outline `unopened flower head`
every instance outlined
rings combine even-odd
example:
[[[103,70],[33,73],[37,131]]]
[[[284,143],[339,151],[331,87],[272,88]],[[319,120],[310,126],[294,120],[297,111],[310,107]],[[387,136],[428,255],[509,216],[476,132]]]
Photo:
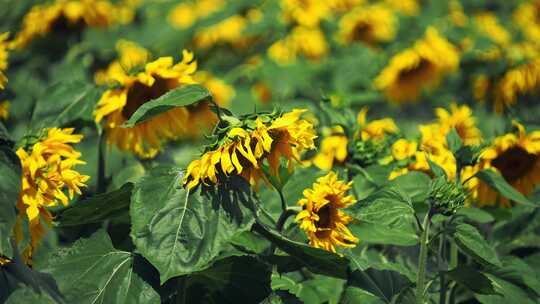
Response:
[[[347,226],[353,219],[341,210],[355,203],[354,196],[345,194],[351,189],[352,182],[347,183],[339,180],[335,172],[331,172],[320,178],[314,183],[312,188],[306,189],[303,193],[304,197],[297,202],[303,209],[296,217],[296,221],[300,223],[300,228],[306,232],[311,246],[332,252],[336,252],[336,246],[341,247],[350,248],[355,247],[359,240],[351,232]]]
[[[463,206],[467,197],[467,192],[460,183],[449,180],[445,177],[439,177],[431,181],[428,202],[433,211],[434,212],[449,216],[453,214]]]
[[[80,159],[81,153],[75,150],[71,145],[81,141],[82,135],[73,134],[74,129],[70,128],[64,129],[52,128],[47,130],[45,135],[29,148],[19,148],[16,153],[20,159],[22,167],[22,186],[17,205],[19,216],[15,230],[15,236],[19,242],[22,238],[23,217],[27,217],[30,227],[31,243],[24,253],[26,257],[30,257],[42,238],[46,231],[43,223],[50,225],[53,217],[48,208],[60,205],[67,206],[75,193],[79,194],[90,176],[82,175],[73,168],[86,163]]]
[[[293,161],[300,161],[300,152],[314,148],[314,140],[316,136],[311,123],[299,117],[307,110],[295,110],[281,115],[260,115],[253,119],[248,119],[241,125],[230,128],[219,142],[209,149],[198,159],[190,163],[183,182],[191,189],[201,184],[219,184],[221,179],[232,174],[241,176],[252,185],[256,186],[259,180],[265,178],[262,169],[263,161],[267,160],[270,172],[274,176],[278,176],[281,158],[285,158],[289,169],[293,170]]]

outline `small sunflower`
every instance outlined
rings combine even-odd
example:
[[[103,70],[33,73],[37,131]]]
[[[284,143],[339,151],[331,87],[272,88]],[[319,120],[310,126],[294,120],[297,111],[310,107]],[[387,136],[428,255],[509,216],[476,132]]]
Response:
[[[86,27],[107,27],[113,24],[118,23],[122,24],[130,22],[134,16],[134,11],[137,1],[124,1],[124,3],[114,4],[107,0],[57,0],[51,3],[33,6],[23,20],[22,30],[15,37],[12,46],[16,48],[21,48],[26,46],[33,40],[38,37],[44,36],[48,33],[54,31],[61,31],[67,29],[80,29]]]
[[[465,145],[476,145],[480,144],[482,136],[480,131],[476,126],[476,120],[472,114],[472,110],[466,105],[459,106],[455,103],[450,104],[450,111],[443,108],[437,108],[435,111],[438,118],[438,125],[441,127],[440,134],[445,137],[451,129],[455,129]]]
[[[20,148],[15,152],[21,161],[22,171],[22,185],[17,204],[19,215],[15,229],[15,236],[18,242],[22,239],[22,226],[24,217],[28,218],[31,241],[29,247],[25,249],[24,255],[29,259],[46,232],[44,224],[51,226],[53,216],[48,209],[59,205],[67,206],[75,193],[81,194],[80,188],[85,187],[85,183],[91,177],[78,173],[73,167],[86,163],[80,159],[81,153],[75,150],[71,145],[81,141],[82,135],[73,134],[74,128],[63,129],[51,128],[46,131],[46,136],[34,144],[28,149]],[[67,189],[68,195],[64,194]]]
[[[120,126],[130,118],[140,106],[149,101],[159,97],[173,89],[184,85],[197,83],[193,76],[197,68],[197,63],[193,59],[193,53],[184,50],[182,61],[174,64],[172,57],[162,57],[150,62],[146,62],[149,55],[145,50],[128,43],[123,43],[120,47],[121,58],[117,61],[112,63],[106,71],[96,75],[96,81],[110,83],[113,87],[104,92],[94,112],[96,122],[106,119],[105,128],[108,142],[116,144],[121,150],[131,151],[141,158],[152,158],[157,154],[164,142],[182,137],[192,137],[199,136],[202,130],[206,130],[215,123],[216,118],[210,111],[209,106],[205,101],[187,107],[175,108],[154,117],[131,128],[124,128]],[[128,66],[136,66],[127,71]],[[132,70],[143,70],[139,72],[132,72]],[[230,96],[222,96],[226,99]]]
[[[528,134],[522,125],[514,122],[518,130],[517,134],[511,133],[498,137],[494,141],[491,146],[484,150],[479,158],[478,164],[473,167],[467,167],[463,174],[463,178],[466,179],[474,175],[478,171],[486,169],[492,169],[500,173],[508,183],[518,191],[524,195],[529,195],[540,182],[540,131],[534,131]],[[507,199],[501,196],[487,185],[476,178],[473,178],[467,182],[467,186],[471,189],[472,195],[478,207],[500,205],[504,207],[512,207],[511,202]]]
[[[295,26],[292,30],[286,37],[273,43],[268,50],[268,54],[271,59],[276,62],[283,65],[289,64],[295,61],[298,55],[302,55],[313,61],[317,61],[324,57],[328,52],[328,46],[323,32],[318,28],[311,28],[300,26]]]
[[[357,116],[357,120],[359,127],[359,136],[361,140],[367,140],[371,139],[376,140],[380,140],[384,138],[388,134],[394,134],[400,131],[399,130],[392,118],[386,118],[375,120],[368,122],[367,117],[368,108],[364,106],[360,111]]]
[[[345,208],[355,203],[355,198],[351,195],[346,195],[346,192],[351,189],[352,182],[346,183],[339,180],[334,172],[330,172],[325,176],[321,177],[313,184],[312,188],[306,189],[303,193],[304,197],[298,201],[298,205],[302,206],[303,210],[296,216],[296,221],[300,223],[300,228],[306,231],[311,246],[336,253],[336,246],[351,248],[355,247],[359,240],[351,232],[347,226],[353,219],[340,209]]]
[[[483,12],[474,16],[474,20],[476,27],[480,32],[484,34],[494,42],[498,45],[502,47],[507,46],[511,43],[511,35],[508,30],[501,25],[498,20],[495,14],[488,12]]]
[[[398,140],[394,142],[391,148],[393,158],[398,161],[406,159],[411,157],[414,156],[417,151],[417,147],[418,145],[417,143],[413,141],[409,141],[405,139],[398,139]]]
[[[9,34],[10,33],[3,33],[1,34],[0,35],[0,90],[5,88],[5,86],[8,80],[4,73],[7,70],[8,66],[8,45],[7,41]]]
[[[536,0],[531,1],[526,1],[519,5],[513,13],[513,21],[523,33],[528,40],[534,43],[538,43],[540,36],[540,1]]]
[[[387,42],[393,40],[396,34],[397,18],[390,9],[383,5],[379,4],[373,5],[361,6],[344,15],[339,22],[339,29],[338,38],[342,43],[347,44],[354,42],[361,42],[373,46],[381,42]]]
[[[313,164],[319,168],[325,170],[329,170],[333,167],[335,163],[343,163],[346,159],[348,155],[347,147],[348,143],[348,138],[344,133],[342,127],[337,127],[332,129],[330,134],[324,137],[321,142],[319,151],[312,160]]]
[[[293,170],[293,161],[300,162],[300,153],[305,150],[315,148],[314,143],[316,136],[311,123],[299,117],[306,111],[297,109],[276,117],[260,116],[243,127],[234,127],[227,131],[225,138],[217,146],[207,151],[198,159],[191,162],[187,169],[183,183],[190,189],[202,184],[218,184],[221,177],[233,174],[242,177],[252,185],[257,186],[259,180],[265,178],[261,168],[264,161],[268,162],[270,174],[277,177],[281,159],[286,159],[289,170]]]
[[[247,12],[245,16],[241,15],[233,15],[217,23],[201,29],[196,32],[194,38],[194,44],[197,48],[206,49],[219,45],[230,45],[236,48],[242,49],[248,46],[254,38],[244,33],[244,31],[250,24],[258,22],[261,17],[260,11],[256,9],[252,9]]]
[[[313,28],[318,26],[321,21],[326,18],[330,16],[330,9],[328,5],[325,1],[313,0],[281,0],[281,4],[283,15],[286,21],[291,22],[301,26],[309,27]]]
[[[495,104],[495,111],[502,112],[507,108],[512,107],[517,101],[519,96],[534,93],[537,91],[540,86],[540,59],[535,59],[527,63],[513,68],[512,68],[504,73],[504,74],[495,84],[494,92]]]
[[[178,28],[183,29],[187,28],[191,26],[197,21],[201,19],[205,18],[221,10],[225,5],[225,0],[199,0],[197,1],[183,2],[175,6],[170,13],[168,18],[171,25]]]
[[[398,103],[413,102],[419,97],[422,91],[436,87],[445,75],[453,71],[458,67],[459,61],[459,54],[457,49],[443,37],[438,32],[435,28],[430,27],[427,30],[424,38],[416,42],[414,46],[403,51],[394,56],[386,67],[381,72],[374,81],[374,85],[380,90],[382,90],[389,100]]]

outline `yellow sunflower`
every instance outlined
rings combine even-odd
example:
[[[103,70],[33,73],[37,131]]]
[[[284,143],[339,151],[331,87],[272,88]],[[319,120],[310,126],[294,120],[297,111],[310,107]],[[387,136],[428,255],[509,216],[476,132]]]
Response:
[[[365,3],[367,1],[365,0],[326,0],[328,1],[324,1],[330,10],[334,13],[342,13],[347,12]]]
[[[393,40],[396,34],[397,18],[390,9],[383,5],[379,4],[373,5],[361,6],[344,15],[339,22],[339,29],[338,38],[342,43],[347,44],[354,42],[362,42],[367,44],[373,46],[381,42],[387,42]]]
[[[496,15],[490,12],[483,12],[474,16],[474,20],[477,30],[484,34],[488,37],[494,42],[498,45],[503,47],[508,46],[511,42],[511,34],[500,24]]]
[[[330,172],[325,176],[321,177],[313,184],[312,188],[306,189],[303,193],[304,197],[298,201],[298,205],[302,206],[303,210],[296,216],[296,221],[300,223],[300,228],[306,231],[311,246],[336,253],[336,246],[351,248],[355,247],[359,240],[351,232],[347,226],[353,219],[340,209],[348,207],[356,202],[355,198],[351,195],[347,195],[346,192],[351,189],[352,182],[346,183],[339,180],[334,172]]]
[[[73,134],[74,128],[62,129],[52,128],[47,130],[46,136],[35,144],[29,149],[19,148],[16,153],[20,159],[22,167],[22,185],[17,204],[19,213],[15,230],[15,235],[18,242],[22,239],[22,226],[24,217],[28,218],[31,242],[24,252],[26,258],[30,258],[46,231],[44,224],[50,226],[53,217],[48,208],[60,205],[67,206],[75,193],[80,194],[80,187],[86,187],[85,183],[90,177],[82,175],[73,168],[86,162],[80,160],[81,153],[75,150],[71,145],[81,141],[82,135]],[[64,194],[67,189],[68,195]]]
[[[272,175],[277,177],[281,158],[286,158],[289,170],[293,170],[293,161],[300,161],[300,153],[305,150],[314,148],[314,140],[316,136],[311,123],[299,117],[306,111],[297,109],[266,122],[260,117],[255,120],[253,129],[236,127],[229,130],[223,143],[213,150],[205,152],[200,158],[190,163],[183,182],[190,190],[202,183],[206,185],[211,184],[218,184],[220,176],[227,176],[232,174],[241,176],[253,186],[257,186],[259,180],[265,178],[261,168],[262,163],[267,160]]]
[[[435,112],[438,118],[438,124],[441,129],[439,134],[445,137],[451,129],[455,129],[465,145],[477,145],[481,143],[482,136],[480,131],[476,126],[476,118],[472,114],[472,110],[466,105],[459,106],[455,103],[450,104],[450,111],[443,108],[437,108]]]
[[[284,38],[277,41],[269,47],[268,54],[271,59],[280,64],[289,64],[295,61],[298,55],[302,55],[311,60],[317,61],[323,57],[328,53],[328,46],[323,32],[318,28],[310,28],[301,26],[297,26]]]
[[[410,16],[417,15],[420,9],[420,5],[417,0],[383,0],[384,5],[385,4],[397,12],[402,14],[405,15]]]
[[[379,140],[383,139],[386,134],[390,134],[397,133],[399,130],[392,118],[385,118],[371,121],[367,123],[367,116],[368,108],[364,106],[359,112],[357,116],[357,120],[359,127],[359,135],[362,140],[367,140],[371,139],[375,140]]]
[[[0,35],[0,90],[5,88],[5,86],[8,80],[4,73],[7,70],[8,66],[8,45],[7,41],[9,34],[10,33],[3,33],[1,34]]]
[[[525,129],[521,124],[514,122],[518,130],[517,134],[511,133],[498,137],[494,140],[491,146],[484,150],[480,156],[478,164],[473,167],[467,167],[462,174],[464,180],[472,176],[478,171],[486,169],[492,169],[500,173],[509,184],[525,196],[529,195],[540,182],[540,131],[535,131],[527,133]],[[480,207],[487,206],[496,206],[511,207],[512,205],[509,200],[501,196],[486,184],[476,178],[472,178],[466,184],[471,190],[472,196],[476,205]]]
[[[25,46],[33,40],[38,37],[44,36],[48,33],[56,30],[73,29],[80,29],[86,27],[107,27],[113,24],[130,22],[134,16],[134,11],[137,1],[125,1],[122,3],[114,4],[107,0],[57,0],[51,3],[33,6],[32,8],[23,19],[22,30],[16,35],[12,45],[15,48],[21,48]]]
[[[495,83],[494,102],[495,111],[499,112],[499,113],[512,106],[517,102],[518,96],[528,94],[535,93],[540,86],[540,59],[535,59],[527,63],[513,68],[512,68],[504,73],[504,75]]]
[[[540,37],[540,1],[536,0],[531,1],[526,1],[519,5],[513,13],[513,18],[514,24],[516,24],[523,33],[528,40],[534,43],[538,44]]]
[[[337,128],[332,128],[331,133],[324,137],[321,142],[319,151],[312,160],[313,164],[319,168],[325,170],[329,170],[333,167],[335,163],[343,163],[348,155],[347,147],[348,143],[348,138],[344,133],[342,127],[335,127]]]
[[[383,91],[389,100],[398,103],[412,102],[416,100],[424,90],[431,89],[438,85],[442,78],[447,74],[455,70],[459,64],[459,54],[457,49],[443,37],[438,32],[435,28],[429,27],[423,39],[416,42],[414,46],[403,51],[394,56],[387,65],[376,78],[374,82],[375,87]]]
[[[330,16],[330,11],[329,7],[325,1],[313,0],[281,0],[281,4],[283,15],[286,21],[294,23],[301,26],[310,27],[317,27],[322,20]]]
[[[398,139],[397,141],[393,143],[391,149],[392,153],[392,157],[397,161],[406,159],[411,157],[414,156],[417,151],[417,143],[413,141],[409,141],[405,139]]]

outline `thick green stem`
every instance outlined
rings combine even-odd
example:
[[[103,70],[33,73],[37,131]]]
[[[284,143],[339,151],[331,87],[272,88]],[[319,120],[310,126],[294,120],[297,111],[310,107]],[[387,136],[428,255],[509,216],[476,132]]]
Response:
[[[454,269],[457,267],[458,263],[458,249],[456,244],[454,243],[456,242],[451,241],[450,244],[450,269]]]
[[[445,244],[445,233],[443,232],[440,238],[438,257],[439,261],[439,275],[440,285],[439,300],[439,304],[444,304],[446,303],[446,299],[447,287],[445,274],[442,268],[443,268],[443,263]],[[444,225],[443,228],[444,230]]]
[[[287,208],[287,204],[284,196],[281,190],[276,188],[276,189],[278,192],[280,198],[282,210],[284,212],[286,212]]]
[[[423,225],[423,231],[421,236],[420,247],[420,251],[418,263],[417,285],[416,288],[416,304],[423,304],[425,283],[425,276],[427,260],[427,250],[428,252],[427,242],[429,233],[431,213],[429,210],[424,219]]]

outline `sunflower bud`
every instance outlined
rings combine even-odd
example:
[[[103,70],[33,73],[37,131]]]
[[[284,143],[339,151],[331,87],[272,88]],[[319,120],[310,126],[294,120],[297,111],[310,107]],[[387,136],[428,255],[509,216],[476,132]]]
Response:
[[[458,183],[450,181],[443,177],[434,179],[431,183],[428,202],[434,212],[449,216],[455,213],[458,209],[462,207],[467,197],[467,191]]]
[[[364,141],[358,141],[354,143],[354,154],[353,159],[361,166],[368,166],[377,163],[377,162],[385,152],[385,144],[382,142],[371,140],[366,140]]]

